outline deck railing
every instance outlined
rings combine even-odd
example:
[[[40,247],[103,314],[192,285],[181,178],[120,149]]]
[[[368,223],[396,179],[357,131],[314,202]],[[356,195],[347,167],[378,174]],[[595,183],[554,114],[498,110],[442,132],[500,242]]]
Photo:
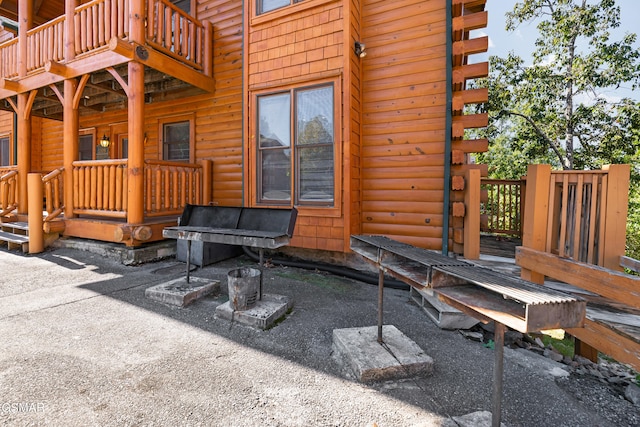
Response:
[[[107,45],[112,38],[127,39],[129,32],[129,0],[96,0],[80,6],[75,9],[74,18],[74,29],[76,37],[74,43],[76,56],[78,55],[101,47]]]
[[[116,160],[79,161],[73,162],[73,213],[105,217],[126,218],[127,212],[127,159],[118,159]]]
[[[17,193],[18,188],[17,181],[18,173],[15,167],[0,167],[0,216],[12,211],[17,207],[18,194]]]
[[[206,70],[207,66],[204,59],[206,57],[205,53],[208,27],[198,20],[184,12],[166,0],[148,0],[147,9],[147,43],[166,54],[187,63],[192,67],[199,70]]]
[[[32,29],[27,32],[27,73],[44,67],[47,61],[61,62],[64,58],[64,15],[44,24]]]
[[[95,0],[76,7],[74,13],[73,23],[75,35],[73,42],[76,55],[81,55],[107,46],[113,38],[128,40],[130,27],[129,11],[131,2],[139,2],[146,5],[146,28],[147,43],[156,49],[210,76],[212,69],[210,55],[204,54],[211,51],[212,37],[212,27],[208,21],[203,23],[180,10],[167,0]],[[26,36],[27,50],[27,73],[43,70],[48,61],[64,63],[69,59],[65,57],[65,16],[63,15],[28,31]],[[19,56],[18,37],[0,44],[0,78],[9,79],[19,76],[18,61]]]
[[[502,234],[520,237],[522,236],[522,219],[524,211],[524,180],[513,180],[481,179],[481,185],[483,192],[486,192],[486,201],[481,202],[481,231],[498,234]]]
[[[624,255],[626,232],[626,220],[628,205],[629,173],[629,165],[611,165],[602,170],[584,171],[550,171],[543,165],[529,166],[527,181],[527,207],[525,219],[528,231],[523,238],[523,245],[564,258],[569,258],[580,262],[597,265],[612,269],[620,269],[619,258]]]
[[[202,183],[203,171],[202,165],[163,161],[147,160],[145,164],[145,216],[150,217],[181,214],[186,204],[203,204],[203,199]]]
[[[18,76],[18,39],[14,38],[0,45],[0,77],[7,79],[13,78]]]

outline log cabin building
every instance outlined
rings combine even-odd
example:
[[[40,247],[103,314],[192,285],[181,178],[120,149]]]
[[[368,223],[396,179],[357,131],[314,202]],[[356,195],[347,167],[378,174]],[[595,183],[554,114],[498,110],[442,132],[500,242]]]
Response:
[[[186,203],[260,207],[297,207],[298,219],[291,247],[347,253],[351,234],[382,234],[424,248],[463,253],[465,236],[463,229],[469,170],[486,175],[486,166],[473,164],[470,154],[487,150],[487,140],[466,140],[465,129],[487,126],[486,114],[465,114],[465,105],[487,102],[486,89],[467,90],[467,81],[488,75],[488,64],[469,61],[471,55],[488,50],[487,37],[472,38],[471,31],[486,27],[485,0],[1,0],[3,29],[0,40],[0,213],[3,222],[25,220],[34,201],[31,176],[39,172],[45,209],[44,232],[137,246],[162,239],[162,228],[174,224]]]

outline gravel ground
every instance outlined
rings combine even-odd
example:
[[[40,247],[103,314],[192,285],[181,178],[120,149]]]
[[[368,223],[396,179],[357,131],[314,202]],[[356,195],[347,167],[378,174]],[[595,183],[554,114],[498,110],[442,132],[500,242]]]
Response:
[[[312,271],[280,267],[265,270],[265,291],[291,297],[295,306],[284,321],[264,332],[215,318],[215,307],[227,300],[225,292],[205,298],[185,308],[172,307],[144,298],[144,289],[184,275],[184,265],[170,260],[130,268],[88,252],[60,248],[31,257],[1,249],[0,253],[0,331],[3,341],[0,357],[0,425],[35,425],[256,426],[446,426],[465,425],[455,417],[491,409],[493,351],[452,331],[439,330],[408,297],[408,292],[390,289],[385,292],[385,323],[394,325],[435,359],[435,372],[429,377],[365,384],[358,383],[331,355],[331,338],[333,329],[376,325],[377,288],[360,282]],[[607,389],[579,376],[557,377],[564,365],[506,349],[502,419],[506,426],[611,426],[638,425],[638,408]],[[224,291],[227,270],[253,262],[242,257],[194,271],[194,276],[220,280]]]

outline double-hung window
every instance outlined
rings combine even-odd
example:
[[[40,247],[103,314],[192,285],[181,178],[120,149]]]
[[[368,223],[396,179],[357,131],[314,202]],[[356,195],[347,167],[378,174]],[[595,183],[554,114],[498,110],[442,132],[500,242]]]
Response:
[[[162,156],[162,160],[192,162],[193,158],[194,125],[193,126],[194,118],[192,114],[187,115],[160,119],[160,137]]]
[[[6,166],[11,165],[10,152],[10,136],[0,137],[0,166]]]
[[[259,203],[270,204],[294,205],[327,206],[334,206],[335,182],[334,153],[335,149],[334,88],[333,83],[325,85],[297,88],[282,92],[261,95],[257,97],[258,136],[257,141],[258,182],[257,198]]]

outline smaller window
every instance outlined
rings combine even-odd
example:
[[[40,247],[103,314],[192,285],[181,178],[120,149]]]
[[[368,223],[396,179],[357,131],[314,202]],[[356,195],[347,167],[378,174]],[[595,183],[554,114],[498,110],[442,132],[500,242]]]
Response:
[[[257,0],[257,14],[259,15],[265,13],[284,7],[288,6],[293,4],[302,2],[304,0]]]
[[[10,152],[10,137],[7,136],[0,138],[0,166],[7,166],[11,165]]]
[[[189,14],[191,13],[191,0],[172,0],[172,3],[177,7],[186,13]]]
[[[85,134],[79,136],[79,151],[78,160],[94,160],[94,142],[92,134]]]
[[[182,161],[189,162],[191,159],[191,144],[194,138],[192,134],[193,130],[192,120],[169,121],[170,119],[165,121],[161,121],[162,147],[162,159],[172,161]]]

